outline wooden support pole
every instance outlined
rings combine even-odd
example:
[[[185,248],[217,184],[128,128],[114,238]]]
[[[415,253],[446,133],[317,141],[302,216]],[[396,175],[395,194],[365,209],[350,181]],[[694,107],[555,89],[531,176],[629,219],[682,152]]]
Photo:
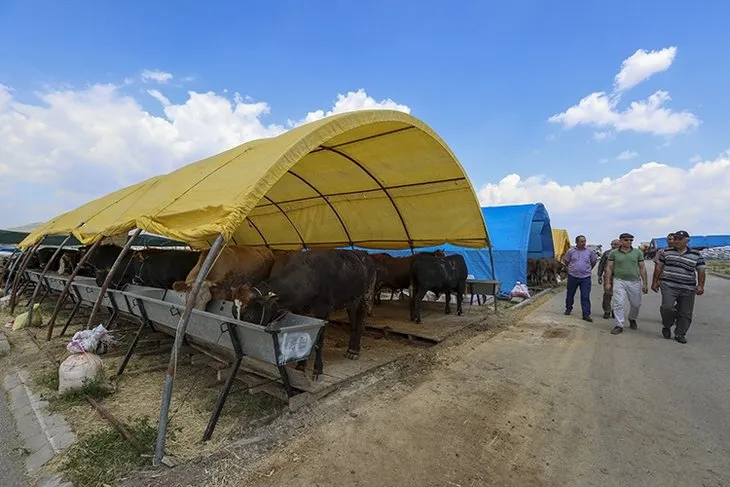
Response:
[[[58,299],[52,315],[48,324],[48,329],[46,337],[47,342],[51,340],[56,319],[65,302],[71,288],[73,281],[92,254],[101,243],[103,239],[100,238],[84,254],[68,279],[62,292]]]
[[[29,326],[32,324],[33,306],[37,297],[38,293],[44,282],[44,278],[54,261],[60,254],[64,246],[66,245],[73,235],[73,233],[69,233],[56,250],[44,267],[40,275],[38,284],[35,287],[28,303],[28,322]]]
[[[113,277],[116,271],[120,266],[125,256],[130,249],[133,243],[142,231],[142,229],[137,229],[125,244],[110,270],[103,284],[99,295],[90,314],[87,324],[86,329],[90,329],[96,314],[101,305],[101,303],[111,283]]]
[[[17,293],[18,287],[21,277],[24,273],[31,259],[34,254],[38,249],[45,238],[45,234],[36,244],[29,249],[28,253],[25,257],[18,270],[14,278],[11,297],[11,303],[10,310],[11,314],[14,313],[14,310],[17,303]]]
[[[223,234],[219,234],[208,254],[199,273],[194,282],[193,287],[186,301],[186,306],[177,326],[174,343],[171,353],[167,371],[163,386],[163,391],[155,453],[153,459],[153,466],[158,467],[163,459],[168,419],[168,413],[171,402],[174,378],[177,366],[177,356],[186,333],[186,329],[191,316],[195,301],[200,291],[203,282],[224,246],[224,239]]]

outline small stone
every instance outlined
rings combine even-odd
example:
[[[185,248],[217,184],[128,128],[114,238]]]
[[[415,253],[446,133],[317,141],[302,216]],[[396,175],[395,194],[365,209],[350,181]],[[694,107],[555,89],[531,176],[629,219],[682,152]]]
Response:
[[[173,458],[166,455],[161,459],[162,464],[163,464],[169,468],[174,468],[178,464],[176,460]]]

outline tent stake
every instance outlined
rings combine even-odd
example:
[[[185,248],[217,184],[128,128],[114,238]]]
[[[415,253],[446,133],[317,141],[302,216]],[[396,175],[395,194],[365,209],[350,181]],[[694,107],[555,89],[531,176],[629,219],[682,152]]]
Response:
[[[44,234],[37,243],[29,249],[28,253],[23,261],[20,266],[14,278],[12,289],[11,300],[10,313],[13,314],[15,307],[17,303],[17,295],[19,283],[22,275],[25,271],[31,259],[34,254],[39,248],[46,236]]]
[[[37,297],[39,291],[44,281],[44,277],[50,269],[51,265],[54,261],[60,254],[63,248],[68,242],[74,233],[69,233],[67,237],[61,243],[44,267],[39,278],[38,285],[34,289],[30,299],[28,303],[28,319],[27,323],[32,324],[33,306]]]
[[[86,329],[91,329],[95,316],[110,285],[113,277],[116,271],[120,266],[123,259],[130,249],[133,243],[143,229],[136,229],[132,236],[128,240],[115,261],[110,270],[101,288],[99,296],[97,299],[91,312],[87,324]]]
[[[46,339],[47,341],[51,340],[56,319],[65,302],[72,285],[73,281],[92,254],[101,243],[103,239],[99,238],[84,254],[79,261],[72,273],[69,277],[61,294],[58,299],[52,315],[49,321]]]
[[[176,330],[175,339],[171,353],[166,375],[163,386],[163,391],[155,452],[153,459],[153,466],[158,467],[163,459],[168,421],[168,413],[171,402],[174,377],[176,372],[178,352],[182,344],[192,312],[194,304],[203,282],[223,247],[224,241],[223,234],[219,234],[209,252],[198,275],[195,280],[190,294],[187,298],[184,311],[180,319]]]

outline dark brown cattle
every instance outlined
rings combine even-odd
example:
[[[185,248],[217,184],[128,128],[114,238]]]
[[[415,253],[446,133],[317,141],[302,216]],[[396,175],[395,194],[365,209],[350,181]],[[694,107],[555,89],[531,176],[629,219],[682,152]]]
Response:
[[[249,283],[255,285],[269,276],[274,263],[274,255],[271,250],[264,246],[244,247],[229,247],[223,249],[210,270],[202,285],[195,302],[194,309],[204,310],[208,302],[212,300],[231,300],[231,289],[238,285]],[[201,251],[196,265],[188,274],[185,280],[173,283],[173,289],[178,292],[185,292],[187,298],[208,254],[209,250]]]
[[[462,315],[462,301],[466,288],[466,281],[469,273],[463,255],[437,256],[423,253],[412,260],[411,279],[410,320],[421,324],[421,316],[420,311],[421,303],[427,291],[431,291],[438,294],[445,293],[445,314],[450,314],[450,293],[455,291],[457,303],[457,314]]]
[[[273,253],[275,261],[270,272],[269,277],[273,277],[279,274],[290,260],[292,256],[299,252],[294,250],[274,250]]]
[[[442,257],[446,256],[442,250],[438,250],[431,252],[419,252],[409,256],[403,257],[393,257],[386,253],[370,254],[375,261],[378,269],[378,273],[375,296],[375,302],[380,304],[380,293],[382,289],[387,288],[394,292],[409,288],[411,279],[411,266],[414,258],[420,255],[429,255]]]
[[[249,322],[266,325],[284,312],[303,314],[326,320],[332,311],[346,308],[351,328],[349,345],[345,356],[350,359],[358,359],[367,303],[371,299],[375,288],[376,276],[375,262],[366,252],[331,249],[295,253],[278,275],[255,285],[247,284],[236,286],[232,291],[234,301],[233,314],[235,318]],[[315,347],[315,379],[322,373],[322,337]],[[298,363],[298,368],[302,369],[306,361]]]
[[[539,282],[538,273],[538,260],[531,258],[527,258],[527,280],[526,284],[531,285],[537,284]]]

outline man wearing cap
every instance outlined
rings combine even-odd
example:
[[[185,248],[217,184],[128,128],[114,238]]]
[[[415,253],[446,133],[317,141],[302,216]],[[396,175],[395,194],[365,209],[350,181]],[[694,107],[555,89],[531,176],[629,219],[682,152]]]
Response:
[[[563,258],[563,262],[566,266],[568,271],[566,299],[565,315],[571,314],[575,296],[577,289],[580,288],[580,296],[582,312],[582,319],[589,322],[593,321],[591,317],[591,304],[590,300],[591,282],[591,273],[598,260],[596,253],[592,250],[586,247],[586,236],[580,235],[575,238],[576,245],[568,250]]]
[[[690,235],[683,230],[674,233],[673,247],[665,249],[660,257],[653,274],[652,289],[655,293],[661,288],[662,300],[660,311],[662,319],[662,335],[667,339],[671,338],[671,327],[676,323],[674,337],[676,341],[683,344],[687,343],[686,334],[691,324],[694,306],[695,297],[704,294],[704,288],[706,277],[706,265],[704,259],[698,251],[693,249],[688,246]]]
[[[641,305],[641,294],[648,294],[648,281],[643,252],[632,246],[634,236],[628,233],[623,233],[619,236],[620,244],[618,249],[612,250],[609,256],[606,268],[604,285],[606,292],[613,292],[612,307],[614,315],[615,325],[610,334],[618,334],[623,332],[625,320],[625,302],[628,298],[630,308],[628,317],[631,330],[639,328],[636,321]]]
[[[610,242],[611,250],[603,253],[598,264],[597,270],[598,282],[599,286],[603,284],[603,278],[609,254],[620,246],[620,239],[615,239]],[[611,308],[612,293],[608,292],[604,289],[602,304],[602,308],[604,312],[603,317],[605,319],[609,319],[612,313]]]

